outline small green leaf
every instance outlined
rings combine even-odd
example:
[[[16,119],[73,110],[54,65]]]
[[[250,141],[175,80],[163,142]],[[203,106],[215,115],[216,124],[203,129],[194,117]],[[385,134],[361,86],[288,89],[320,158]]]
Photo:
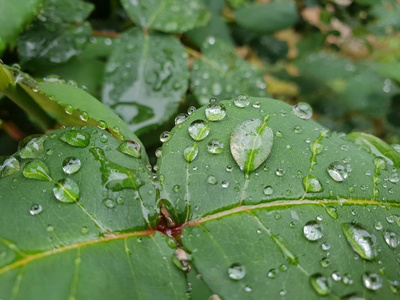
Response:
[[[143,28],[153,29],[169,33],[182,33],[196,27],[204,26],[208,22],[210,15],[202,0],[137,0],[139,1],[122,0],[121,2],[125,10],[131,19],[139,26]]]

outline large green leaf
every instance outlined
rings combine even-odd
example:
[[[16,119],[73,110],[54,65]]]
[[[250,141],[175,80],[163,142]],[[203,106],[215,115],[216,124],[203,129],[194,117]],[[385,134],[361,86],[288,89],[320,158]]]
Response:
[[[129,125],[131,129],[139,133],[151,127],[156,127],[168,120],[175,114],[180,101],[187,89],[188,74],[187,57],[182,45],[175,37],[158,34],[146,34],[137,29],[132,29],[122,35],[119,39],[114,42],[114,48],[106,67],[105,81],[103,89],[103,102],[114,110]]]
[[[14,1],[4,0],[0,0],[0,46],[2,42],[6,45],[14,42],[19,34],[23,29],[24,25],[30,21],[35,17],[39,10],[44,0],[22,0]]]
[[[183,274],[173,267],[171,260],[174,245],[167,241],[167,237],[152,230],[157,221],[156,192],[151,175],[143,161],[120,151],[122,143],[105,131],[89,127],[85,129],[68,128],[56,131],[46,136],[38,136],[23,142],[19,152],[2,165],[0,182],[2,210],[1,227],[0,297],[4,299],[131,299],[135,297],[139,299],[182,299],[186,289]],[[57,201],[71,196],[75,196],[73,202]]]
[[[248,98],[245,106],[243,100],[212,102],[209,107],[200,108],[184,122],[171,131],[171,137],[163,146],[158,165],[159,176],[162,180],[161,196],[175,219],[184,226],[182,237],[183,246],[192,256],[192,265],[212,294],[217,294],[222,299],[275,299],[283,296],[289,299],[315,299],[328,294],[334,299],[355,294],[367,298],[389,299],[398,293],[398,280],[399,208],[399,172],[394,163],[400,158],[400,154],[387,148],[382,141],[365,136],[358,138],[369,141],[353,143],[343,135],[331,133],[313,121],[308,119],[311,115],[307,104],[293,107],[272,99]],[[243,168],[243,156],[246,164],[260,161],[251,168]],[[242,154],[232,150],[241,143]],[[273,136],[265,135],[266,129],[273,131]],[[220,120],[209,118],[217,112]],[[188,149],[195,153],[187,160]],[[192,291],[194,297],[204,289]],[[201,124],[201,131],[193,130]]]
[[[264,4],[254,3],[235,10],[235,19],[238,24],[243,27],[250,30],[261,33],[271,33],[293,26],[298,20],[298,15],[296,9],[296,5],[294,1],[278,1]]]
[[[221,99],[229,98],[240,93],[246,93],[253,96],[264,96],[267,94],[266,89],[266,85],[263,79],[263,72],[237,56],[232,46],[220,40],[210,37],[205,42],[202,49],[202,56],[194,62],[191,78],[191,88],[201,104],[206,104],[211,97],[217,97]]]
[[[169,33],[181,33],[200,26],[204,26],[208,22],[210,15],[205,6],[202,0],[140,0],[136,1],[126,0],[120,0],[123,6],[132,21],[143,28],[153,29]]]

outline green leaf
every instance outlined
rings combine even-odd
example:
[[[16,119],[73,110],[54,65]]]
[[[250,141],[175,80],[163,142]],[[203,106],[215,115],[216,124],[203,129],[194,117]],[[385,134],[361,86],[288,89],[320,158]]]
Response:
[[[289,299],[317,299],[326,295],[336,298],[354,296],[389,298],[395,297],[397,290],[397,252],[400,232],[398,196],[400,192],[399,169],[385,160],[392,159],[389,152],[370,152],[349,140],[342,134],[331,133],[312,120],[300,118],[296,109],[275,99],[249,98],[246,106],[230,101],[223,101],[218,104],[226,106],[226,115],[222,120],[212,122],[208,121],[205,107],[199,109],[171,131],[171,138],[163,144],[162,155],[158,161],[158,175],[161,180],[161,197],[175,219],[183,225],[182,242],[184,249],[191,254],[191,265],[207,288],[194,289],[191,296],[195,299],[198,294],[209,291],[208,297],[215,294],[224,299],[263,299],[285,297]],[[250,174],[236,166],[235,155],[229,148],[232,143],[231,136],[237,126],[255,120],[263,120],[265,114],[269,114],[268,125],[274,134],[271,152],[266,160]],[[206,122],[210,133],[203,139],[196,141],[191,137],[189,128],[193,122]],[[184,150],[195,142],[198,148],[198,156],[189,162],[185,159]],[[217,140],[225,146],[219,154],[208,152],[208,144],[213,140]],[[385,144],[376,138],[373,143]],[[268,143],[263,143],[261,147],[268,148]],[[198,284],[192,276],[191,281]]]
[[[254,96],[264,96],[267,94],[266,89],[266,85],[263,79],[263,72],[235,55],[233,47],[220,40],[213,38],[209,38],[204,44],[202,50],[202,56],[194,62],[191,77],[191,88],[201,104],[206,104],[212,96],[222,99],[230,98],[240,93],[245,93]]]
[[[182,33],[196,27],[204,26],[208,22],[210,15],[203,2],[203,0],[140,0],[136,1],[124,0],[120,0],[125,10],[134,23],[143,28],[148,29],[153,29],[168,33]]]
[[[0,45],[2,41],[5,45],[14,43],[19,33],[23,30],[24,26],[28,23],[35,17],[42,5],[43,0],[20,0],[14,1],[4,0],[0,0]]]
[[[243,27],[250,30],[261,33],[272,33],[292,26],[298,22],[298,16],[296,8],[296,3],[293,1],[279,1],[263,4],[250,4],[242,8],[237,9],[235,12],[235,19],[238,24]]]
[[[129,125],[131,129],[139,134],[153,127],[157,127],[175,115],[180,101],[187,89],[188,68],[186,55],[182,46],[175,37],[158,34],[145,34],[137,29],[132,29],[122,35],[119,39],[115,40],[114,50],[110,57],[106,67],[105,81],[103,89],[103,102],[114,110]]]

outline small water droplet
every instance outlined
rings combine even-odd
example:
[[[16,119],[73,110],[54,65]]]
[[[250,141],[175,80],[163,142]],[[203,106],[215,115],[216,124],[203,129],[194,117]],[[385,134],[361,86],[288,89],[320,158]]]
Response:
[[[341,164],[342,163],[337,161],[332,163],[327,167],[327,171],[331,178],[337,182],[341,182],[345,180],[348,176],[348,172],[346,168]]]
[[[322,225],[321,225],[316,221],[308,221],[303,228],[303,233],[307,240],[312,241],[316,241],[322,238],[323,235],[322,230]]]
[[[215,185],[219,182],[218,181],[215,176],[210,175],[209,177],[208,175],[207,182],[210,184]]]
[[[367,272],[362,275],[362,277],[363,283],[366,288],[372,290],[377,290],[381,288],[383,283],[382,279],[378,274],[374,273],[369,273]]]
[[[208,143],[207,148],[208,152],[212,154],[217,154],[221,153],[224,147],[223,143],[222,143],[217,140],[213,140]]]
[[[324,191],[321,183],[318,178],[312,175],[308,175],[303,178],[303,184],[304,190],[308,193],[316,193]]]
[[[183,155],[185,159],[188,163],[191,163],[197,156],[199,151],[198,150],[198,145],[195,143],[185,148],[184,151]]]
[[[296,126],[293,128],[293,132],[297,134],[301,133],[302,130],[300,126]]]
[[[311,118],[313,113],[310,105],[304,102],[301,102],[293,106],[292,112],[298,117],[302,119],[309,119]]]
[[[277,273],[276,269],[270,269],[267,275],[268,277],[272,279],[275,278],[276,278],[277,274]]]
[[[330,249],[331,245],[327,242],[325,242],[321,244],[321,246],[322,250],[326,251]]]
[[[325,257],[321,259],[320,263],[323,268],[325,268],[329,266],[330,265],[330,261],[329,258]]]
[[[106,207],[110,208],[114,208],[115,206],[115,204],[113,200],[109,199],[106,199],[105,198],[104,203],[106,206]]]
[[[394,231],[385,230],[383,234],[385,241],[389,247],[394,248],[396,248],[399,244],[399,238],[397,234],[398,233],[392,232]]]
[[[343,231],[347,240],[351,246],[353,250],[363,258],[367,260],[372,260],[377,256],[376,241],[376,236],[370,233],[365,229],[359,225],[357,225],[350,223],[343,223],[342,226]]]
[[[202,120],[196,120],[191,123],[188,129],[189,135],[196,141],[200,141],[207,137],[209,135],[210,131],[209,125],[204,121]]]
[[[206,118],[210,121],[219,121],[225,118],[226,114],[226,110],[225,106],[221,103],[216,102],[212,102],[207,106],[205,110],[205,114]]]
[[[336,208],[332,206],[325,206],[325,209],[326,211],[332,218],[337,219],[338,217],[338,213]]]
[[[340,281],[342,278],[341,274],[339,272],[335,271],[332,273],[332,279],[335,281]]]
[[[328,295],[331,291],[332,286],[332,282],[330,278],[328,277],[326,277],[319,273],[318,273],[311,275],[310,280],[312,286],[317,293],[322,296]]]
[[[234,101],[234,105],[237,107],[242,108],[246,107],[250,104],[250,100],[248,96],[245,94],[239,94]]]
[[[108,126],[106,122],[102,120],[98,121],[97,125],[100,129],[105,130]]]
[[[188,117],[188,115],[184,113],[180,113],[182,114],[178,114],[175,119],[175,125],[178,125],[184,123]]]
[[[14,157],[8,157],[10,158],[6,158],[0,166],[0,178],[2,178],[10,175],[20,170],[20,162]]]
[[[171,135],[169,131],[165,131],[161,133],[160,136],[160,141],[163,143],[167,142],[171,137]]]
[[[272,194],[273,192],[273,188],[270,186],[266,186],[263,191],[264,195],[268,196]]]
[[[279,177],[280,177],[284,176],[286,172],[285,171],[284,169],[280,168],[278,168],[275,172],[275,174]]]
[[[30,215],[34,216],[40,214],[42,211],[42,206],[38,204],[33,204],[35,205],[32,205],[29,211]]]
[[[346,273],[343,276],[343,282],[345,285],[349,285],[353,284],[353,280],[351,275]]]
[[[78,158],[72,157],[68,157],[70,158],[66,158],[63,162],[63,171],[67,174],[73,174],[79,171],[81,166],[81,162]]]
[[[160,147],[158,148],[157,148],[155,152],[155,156],[158,158],[162,157],[162,148]]]
[[[83,148],[88,146],[90,142],[90,135],[87,133],[81,131],[75,130],[68,130],[70,131],[65,131],[60,134],[59,137],[60,140],[70,145],[75,147],[79,147]]]
[[[80,119],[85,122],[87,122],[89,118],[89,116],[88,112],[84,111],[82,111],[80,115]]]
[[[135,158],[141,158],[141,147],[139,143],[133,140],[127,140],[123,142],[122,142],[117,149],[119,151]]]
[[[196,107],[192,106],[190,106],[189,108],[188,106],[187,113],[189,116],[193,114],[196,110]]]
[[[232,264],[228,269],[228,276],[233,280],[239,281],[245,277],[246,273],[245,267],[239,264]]]

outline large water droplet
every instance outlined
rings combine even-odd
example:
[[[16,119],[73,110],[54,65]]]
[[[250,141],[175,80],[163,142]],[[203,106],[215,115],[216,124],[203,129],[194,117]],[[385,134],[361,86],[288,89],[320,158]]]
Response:
[[[9,157],[4,160],[0,167],[0,178],[2,178],[10,175],[16,172],[20,169],[20,162],[14,157]]]
[[[293,113],[298,117],[302,119],[307,119],[311,118],[313,113],[310,105],[304,102],[301,102],[293,106]]]
[[[303,178],[303,184],[304,190],[308,193],[313,193],[322,192],[323,190],[322,184],[321,183],[318,178],[312,175],[308,175]]]
[[[196,120],[191,123],[188,129],[190,137],[191,136],[195,141],[198,141],[202,140],[207,137],[210,132],[210,130],[209,126],[205,121],[201,120]]]
[[[376,247],[377,247],[376,240],[376,236],[370,233],[365,229],[359,225],[357,225],[350,223],[345,223],[341,225],[347,240],[351,246],[353,250],[363,258],[367,260],[371,260],[375,258],[378,253]]]
[[[207,148],[208,152],[213,154],[217,154],[221,153],[224,147],[223,143],[222,143],[217,140],[213,140],[208,143]]]
[[[190,146],[185,148],[183,153],[185,160],[189,163],[190,163],[197,157],[198,153],[198,146],[195,142],[194,144]]]
[[[312,286],[317,293],[322,296],[328,295],[330,293],[332,286],[332,282],[330,278],[328,277],[326,277],[319,273],[318,273],[311,275],[310,280]]]
[[[19,149],[19,154],[21,158],[36,158],[40,156],[44,151],[44,147],[43,144],[47,137],[46,135],[34,135],[26,138],[22,141],[20,143],[18,147]]]
[[[70,131],[65,131],[59,135],[59,139],[64,142],[72,146],[79,147],[83,148],[88,146],[90,142],[90,135],[87,133],[81,131],[75,130],[68,130]]]
[[[205,114],[206,118],[210,121],[219,121],[226,117],[226,110],[225,106],[221,103],[215,102],[217,103],[211,103],[207,106],[205,110]]]
[[[34,216],[40,214],[42,211],[42,206],[38,204],[33,204],[35,205],[32,205],[29,211],[30,215]]]
[[[54,197],[55,195],[56,199],[62,202],[67,203],[73,203],[78,201],[80,190],[79,192],[79,187],[77,183],[73,180],[69,178],[65,178],[67,179],[62,179],[57,182],[53,189]]]
[[[383,283],[382,279],[378,274],[374,273],[364,273],[362,277],[362,278],[364,285],[367,289],[373,290],[377,290],[381,288]]]
[[[133,140],[127,140],[123,142],[122,142],[117,149],[119,151],[135,158],[141,158],[141,147],[139,143]]]
[[[44,181],[51,181],[52,179],[48,168],[46,164],[42,161],[38,160],[34,160],[25,165],[23,172],[24,177]]]
[[[307,240],[311,241],[315,241],[321,239],[323,235],[322,230],[322,225],[321,225],[316,221],[308,221],[303,228],[303,233]]]
[[[246,107],[250,104],[250,100],[248,96],[245,94],[239,94],[234,101],[235,106],[241,108]]]
[[[327,167],[327,171],[331,178],[337,182],[341,182],[347,178],[348,174],[348,172],[346,168],[341,162],[337,161],[332,163]]]
[[[245,121],[233,130],[230,141],[230,149],[233,157],[243,172],[248,175],[249,174],[260,166],[268,157],[270,155],[273,144],[273,131],[267,124],[268,116],[265,116],[263,120],[259,119],[251,119]]]
[[[396,248],[399,244],[399,238],[397,234],[398,233],[392,232],[394,231],[385,230],[383,234],[386,244],[392,248]]]
[[[70,158],[66,158],[63,162],[63,171],[67,174],[73,174],[79,171],[79,170],[81,166],[81,162],[78,158],[72,157],[68,157]]]
[[[239,264],[232,264],[228,269],[228,274],[230,279],[238,281],[244,278],[246,274],[245,267]]]

